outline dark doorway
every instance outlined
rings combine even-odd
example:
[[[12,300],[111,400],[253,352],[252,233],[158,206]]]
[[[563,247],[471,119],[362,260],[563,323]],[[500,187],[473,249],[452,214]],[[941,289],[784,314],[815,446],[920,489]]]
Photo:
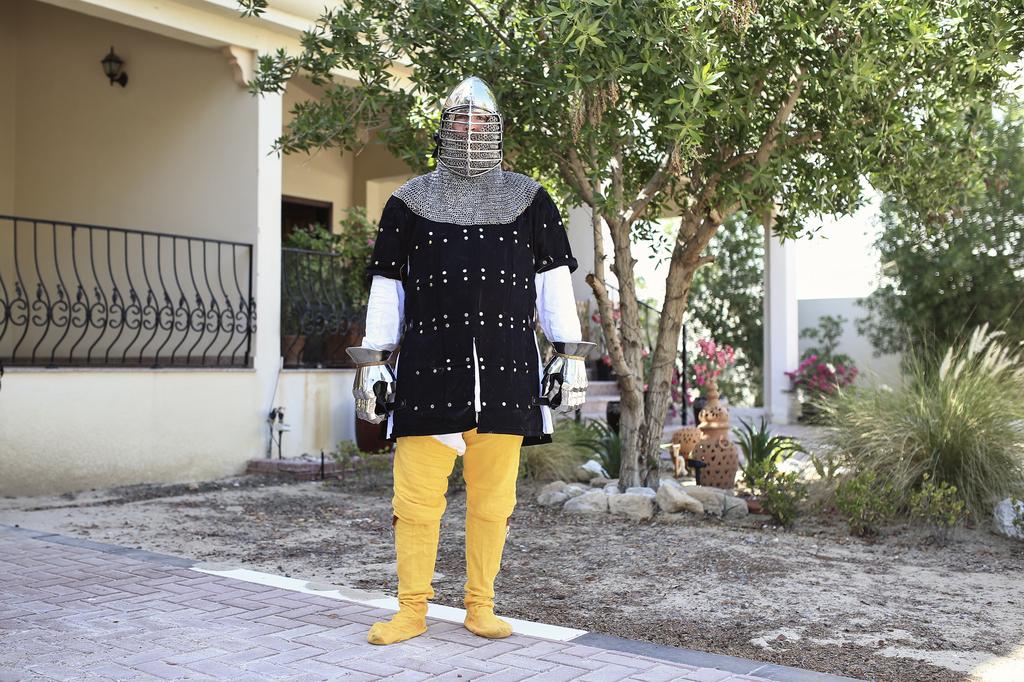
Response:
[[[282,196],[282,241],[285,242],[290,234],[298,227],[305,228],[312,224],[317,223],[329,230],[333,231],[333,208],[331,202],[326,202],[287,196]]]

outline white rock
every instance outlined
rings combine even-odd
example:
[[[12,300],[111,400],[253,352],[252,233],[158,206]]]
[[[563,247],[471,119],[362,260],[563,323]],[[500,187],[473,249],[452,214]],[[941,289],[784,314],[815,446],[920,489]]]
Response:
[[[722,489],[711,486],[700,486],[692,485],[681,487],[682,492],[697,500],[703,505],[705,512],[719,517],[723,515],[725,510],[725,500],[726,494]]]
[[[620,494],[617,481],[612,481],[605,485],[603,489],[603,493],[610,495],[615,495]]]
[[[652,488],[641,486],[634,486],[626,489],[625,494],[638,494],[648,496],[654,499],[656,496],[656,492]]]
[[[576,465],[572,470],[569,476],[570,480],[577,482],[589,482],[594,477],[594,473],[586,469],[581,465]]]
[[[595,459],[591,459],[581,465],[582,468],[590,472],[595,476],[600,476],[606,479],[610,479],[610,475],[599,461]]]
[[[564,490],[550,490],[552,491],[541,492],[537,498],[537,503],[543,506],[557,506],[563,504],[572,497]]]
[[[730,495],[724,496],[724,505],[723,518],[731,520],[744,518],[748,515],[749,510],[745,499]]]
[[[590,488],[575,482],[565,487],[561,492],[571,498],[588,492],[592,492]]]
[[[601,513],[606,513],[608,510],[608,502],[609,496],[602,491],[598,490],[587,492],[568,500],[562,509],[567,512],[592,514]]]
[[[678,485],[665,484],[663,480],[656,495],[656,500],[661,510],[667,513],[674,513],[682,511],[686,511],[701,515],[704,515],[704,508],[700,501],[684,493]]]
[[[618,495],[606,496],[609,506],[609,510],[614,514],[626,516],[633,520],[648,520],[654,515],[655,502],[652,496],[627,492]]]
[[[551,482],[547,484],[541,488],[540,493],[552,491],[559,491],[564,489],[569,484],[564,481],[557,480]]]
[[[1011,498],[1006,498],[997,504],[994,509],[992,530],[996,533],[1013,539],[1024,540],[1024,529],[1014,526],[1014,519],[1024,519],[1024,501],[1018,500],[1016,505],[1013,505]]]

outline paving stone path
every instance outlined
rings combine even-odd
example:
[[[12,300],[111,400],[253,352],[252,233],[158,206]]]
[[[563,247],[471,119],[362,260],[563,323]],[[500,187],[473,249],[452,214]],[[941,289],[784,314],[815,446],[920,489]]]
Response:
[[[477,637],[459,623],[430,618],[427,634],[390,646],[372,646],[365,639],[369,625],[394,613],[386,609],[210,574],[190,568],[192,560],[0,525],[0,682],[15,680],[291,680],[484,680],[490,682],[521,680],[752,682],[771,680],[835,680],[839,678],[728,657],[716,658],[731,669],[678,663],[687,650],[634,643],[674,653],[670,659],[611,648],[516,634],[498,641]],[[740,674],[745,663],[767,676]]]

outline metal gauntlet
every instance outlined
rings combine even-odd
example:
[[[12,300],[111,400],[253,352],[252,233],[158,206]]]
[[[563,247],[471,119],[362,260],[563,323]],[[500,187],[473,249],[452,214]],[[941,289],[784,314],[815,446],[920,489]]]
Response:
[[[392,350],[379,350],[361,347],[350,347],[345,350],[356,365],[356,374],[353,387],[353,395],[355,399],[355,408],[357,417],[371,423],[378,424],[384,421],[395,400],[396,377],[392,369],[386,362]]]
[[[555,353],[545,366],[542,382],[542,399],[552,409],[557,412],[571,412],[581,407],[585,401],[588,382],[584,360],[589,351],[596,346],[595,342],[552,342]]]

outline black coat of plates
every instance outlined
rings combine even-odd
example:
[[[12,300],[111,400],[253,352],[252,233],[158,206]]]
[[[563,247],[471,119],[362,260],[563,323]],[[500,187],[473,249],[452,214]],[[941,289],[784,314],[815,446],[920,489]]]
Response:
[[[368,282],[374,274],[402,280],[405,294],[403,335],[396,362],[397,390],[391,437],[461,432],[477,427],[479,433],[523,434],[525,446],[551,442],[551,435],[544,432],[539,398],[542,367],[536,336],[536,273],[567,265],[571,272],[578,268],[559,211],[547,191],[539,186],[529,206],[510,223],[469,225],[433,221],[413,212],[402,199],[392,195],[384,207],[371,260],[366,270]],[[476,412],[475,389],[479,371],[480,411]]]

